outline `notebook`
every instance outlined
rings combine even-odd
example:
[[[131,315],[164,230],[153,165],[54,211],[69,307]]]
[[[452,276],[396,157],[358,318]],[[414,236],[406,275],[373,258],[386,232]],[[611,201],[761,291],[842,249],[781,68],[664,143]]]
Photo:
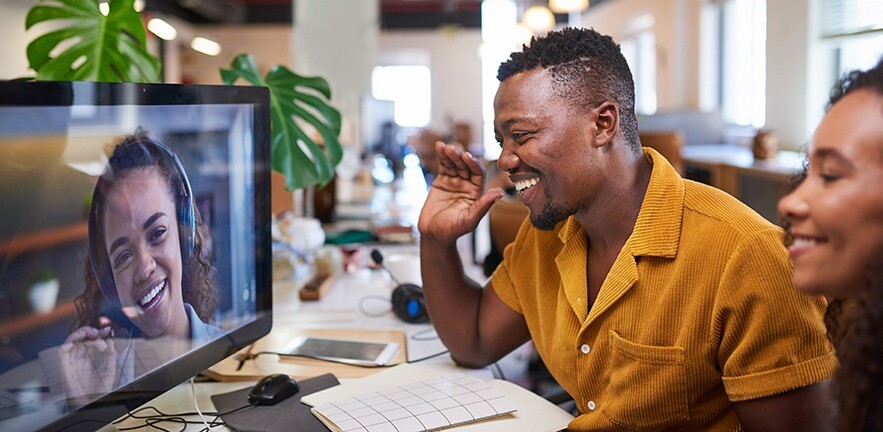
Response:
[[[439,430],[462,424],[470,423],[511,413],[517,409],[510,399],[483,380],[461,374],[450,374],[439,378],[390,387],[333,401],[313,408],[312,412],[333,432],[422,432]]]
[[[454,430],[458,432],[506,432],[519,431],[552,432],[566,429],[573,416],[550,402],[516,384],[501,380],[479,381],[502,394],[514,405],[515,410],[499,415],[490,415],[479,421],[475,420],[457,425]],[[378,391],[385,393],[392,389],[453,376],[472,374],[473,370],[461,369],[447,362],[414,365],[416,364],[403,364],[364,378],[348,381],[341,385],[302,397],[301,402],[317,408],[346,399],[354,395],[362,396]],[[363,426],[360,432],[391,430],[380,422],[371,429]],[[495,410],[508,411],[498,405]],[[489,399],[490,392],[482,394]],[[332,430],[344,430],[331,427]],[[439,430],[425,428],[421,430]]]

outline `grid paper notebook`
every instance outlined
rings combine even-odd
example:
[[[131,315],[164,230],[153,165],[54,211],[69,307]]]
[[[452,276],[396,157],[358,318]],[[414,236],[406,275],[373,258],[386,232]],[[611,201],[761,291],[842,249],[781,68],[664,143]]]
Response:
[[[382,389],[362,395],[346,398],[315,407],[311,411],[334,432],[414,432],[433,431],[516,412],[516,407],[506,396],[481,379],[461,374],[451,374],[434,379]]]

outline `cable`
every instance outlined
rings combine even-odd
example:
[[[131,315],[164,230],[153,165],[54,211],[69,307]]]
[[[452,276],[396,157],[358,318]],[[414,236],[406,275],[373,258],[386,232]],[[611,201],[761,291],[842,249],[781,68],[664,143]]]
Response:
[[[363,305],[366,300],[379,300],[391,304],[389,298],[377,295],[366,295],[361,298],[358,305],[360,312],[365,315],[372,318],[377,318],[389,315],[393,310],[389,309],[381,313],[375,313],[369,312],[365,309]]]
[[[196,411],[202,420],[208,430],[208,431],[212,431],[212,426],[209,425],[205,417],[199,408],[196,393],[195,386],[194,382],[195,376],[190,378],[190,383],[191,391],[193,398],[193,400]]]
[[[276,355],[282,357],[289,357],[304,358],[356,367],[372,369],[383,368],[388,368],[407,363],[408,364],[416,363],[440,356],[449,353],[448,349],[440,352],[421,358],[393,364],[378,365],[374,364],[362,364],[330,359],[311,355],[286,353],[270,351],[261,351],[254,353],[240,355],[239,361],[253,360],[259,356],[264,355]]]
[[[220,413],[216,412],[206,412],[202,414],[216,417],[211,422],[201,421],[192,421],[185,418],[187,416],[193,416],[198,414],[197,412],[165,413],[153,406],[146,406],[127,413],[127,415],[113,422],[115,426],[130,418],[140,420],[145,420],[143,425],[127,427],[118,427],[118,431],[125,431],[141,429],[147,426],[159,429],[166,432],[173,432],[158,425],[165,422],[176,423],[182,425],[182,429],[174,432],[183,432],[188,424],[202,424],[208,427],[201,430],[211,430],[212,427],[220,426],[224,424],[220,418],[221,416],[231,414],[254,406],[250,404],[235,409]],[[158,413],[149,415],[140,415],[141,412],[149,410]]]
[[[498,362],[494,362],[492,365],[495,367],[501,380],[507,381],[501,367],[500,366]]]

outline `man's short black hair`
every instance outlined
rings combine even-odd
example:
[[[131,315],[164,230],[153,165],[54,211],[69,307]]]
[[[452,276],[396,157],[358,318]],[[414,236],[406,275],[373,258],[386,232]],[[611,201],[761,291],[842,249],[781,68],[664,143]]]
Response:
[[[576,28],[564,28],[563,30],[549,32],[545,37],[533,38],[529,46],[525,45],[522,52],[513,52],[508,60],[502,63],[498,70],[497,78],[502,82],[515,74],[540,68],[550,71],[557,94],[577,107],[591,109],[606,101],[612,101],[618,106],[620,117],[620,129],[626,142],[634,149],[640,148],[635,111],[635,101],[634,84],[631,72],[618,44],[609,36],[602,35],[592,29]]]
[[[870,69],[864,71],[860,70],[854,70],[845,74],[834,87],[832,90],[829,101],[826,107],[826,111],[830,109],[833,105],[848,94],[856,90],[867,88],[874,91],[883,97],[883,57],[881,57],[876,66]]]

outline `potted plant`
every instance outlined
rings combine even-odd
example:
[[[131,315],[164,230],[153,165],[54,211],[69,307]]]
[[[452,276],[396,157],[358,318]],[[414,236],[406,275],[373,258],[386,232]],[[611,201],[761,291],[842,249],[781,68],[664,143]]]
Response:
[[[26,30],[45,22],[62,22],[63,24],[34,39],[27,47],[27,56],[37,80],[127,82],[158,82],[160,74],[160,61],[146,49],[146,33],[140,15],[134,8],[134,0],[110,0],[106,4],[95,0],[41,0],[29,10],[26,20]],[[338,137],[341,126],[341,114],[330,105],[331,91],[325,78],[299,76],[283,66],[275,66],[263,77],[258,73],[253,57],[247,53],[235,57],[230,67],[220,71],[224,84],[232,84],[241,78],[252,85],[268,87],[270,93],[272,169],[285,175],[287,189],[291,190],[326,185],[334,178],[334,167],[341,161],[342,151]],[[307,125],[317,132],[322,142],[321,147],[309,132]]]

